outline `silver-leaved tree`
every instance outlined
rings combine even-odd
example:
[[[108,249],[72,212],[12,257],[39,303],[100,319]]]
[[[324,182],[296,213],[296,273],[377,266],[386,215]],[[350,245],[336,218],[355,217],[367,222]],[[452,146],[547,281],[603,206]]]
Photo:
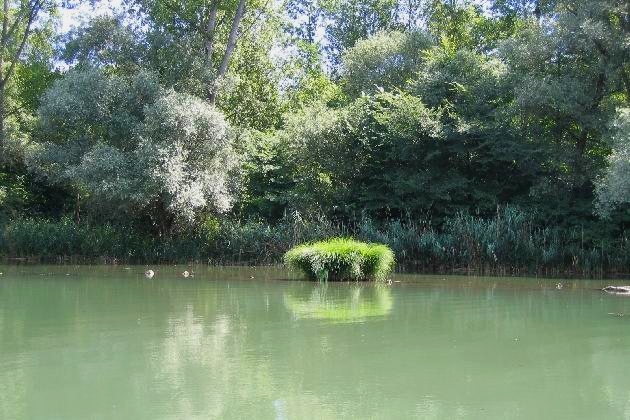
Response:
[[[157,233],[169,233],[196,222],[201,213],[226,211],[231,205],[230,174],[235,162],[229,137],[229,128],[222,113],[202,99],[160,88],[152,73],[141,72],[132,77],[112,76],[102,70],[70,71],[47,92],[40,108],[40,125],[36,135],[37,141],[28,154],[29,166],[51,181],[73,189],[82,212],[102,221],[141,216],[151,221]]]

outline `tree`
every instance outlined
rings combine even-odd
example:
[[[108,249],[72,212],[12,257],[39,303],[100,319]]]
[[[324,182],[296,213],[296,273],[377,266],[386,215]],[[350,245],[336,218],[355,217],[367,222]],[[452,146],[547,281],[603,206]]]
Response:
[[[429,36],[422,32],[406,32],[394,31],[392,32],[380,32],[370,38],[359,40],[356,45],[345,52],[342,58],[342,82],[345,92],[354,99],[363,93],[368,94],[377,92],[381,90],[391,90],[397,88],[405,88],[406,84],[419,69],[424,61],[424,54],[433,44]]]
[[[228,211],[232,204],[230,170],[235,162],[228,134],[228,125],[221,113],[203,101],[191,96],[170,91],[162,94],[154,104],[145,109],[145,119],[139,130],[139,144],[134,156],[142,171],[141,180],[147,199],[143,198],[137,204],[146,206],[148,202],[155,220],[162,231],[176,227],[184,223],[194,223],[198,214],[202,211],[221,213]]]
[[[311,60],[310,65],[320,65],[312,60],[321,58],[322,62],[333,75],[338,75],[343,55],[347,50],[355,46],[358,41],[366,39],[380,32],[403,31],[416,32],[423,27],[424,13],[424,0],[289,0],[284,4],[288,16],[287,31],[291,34],[293,41],[304,57]]]
[[[2,27],[0,35],[0,154],[4,155],[4,146],[6,139],[6,123],[9,85],[15,77],[16,71],[22,62],[29,48],[35,48],[38,42],[43,42],[39,36],[47,33],[49,29],[48,23],[58,5],[55,0],[3,0],[2,17]]]
[[[177,37],[193,41],[191,45],[196,51],[205,51],[202,60],[206,78],[205,95],[210,104],[215,104],[218,91],[218,86],[227,73],[229,65],[238,42],[244,31],[242,25],[245,21],[247,10],[247,0],[239,0],[235,2],[227,0],[197,0],[189,2],[170,2],[158,0],[131,0],[131,4],[135,7],[149,19],[149,23],[155,30]],[[258,4],[250,2],[249,6],[256,10]]]
[[[223,83],[217,92],[218,96],[216,100],[217,107],[222,109],[227,118],[232,124],[251,129],[263,131],[270,131],[279,126],[284,112],[284,103],[279,87],[283,69],[271,55],[270,51],[274,45],[277,29],[270,21],[258,28],[252,28],[256,36],[241,37],[239,47],[234,53],[231,60],[231,68],[223,77]]]
[[[149,47],[142,33],[124,22],[123,16],[105,16],[95,17],[83,25],[73,30],[65,36],[65,44],[61,52],[61,58],[70,66],[105,68],[120,75],[129,75],[140,70],[143,65],[147,65],[147,51]]]
[[[290,190],[284,195],[286,206],[292,210],[296,209],[303,213],[311,213],[315,214],[329,212],[333,208],[343,207],[347,204],[340,194],[346,186],[341,184],[341,178],[338,183],[336,174],[343,174],[343,169],[351,162],[344,159],[349,152],[345,143],[337,135],[338,127],[342,126],[346,113],[345,109],[331,109],[319,102],[299,110],[287,116],[284,129],[276,133],[276,138],[272,143],[273,159],[280,159],[281,167],[289,173],[281,177],[274,177],[274,181],[279,180],[285,185],[289,185]],[[267,189],[278,189],[274,182]]]
[[[328,54],[328,59],[334,72],[341,62],[341,57],[346,50],[353,47],[361,39],[366,39],[381,31],[388,31],[402,29],[404,25],[399,18],[399,3],[395,0],[334,0],[325,5],[325,22],[326,43],[325,48]]]
[[[435,38],[437,44],[446,52],[453,54],[462,49],[484,52],[492,52],[498,45],[499,41],[511,36],[517,24],[511,16],[490,17],[483,10],[479,3],[469,0],[433,0],[428,3],[426,12],[428,32]]]
[[[289,32],[293,35],[295,39],[300,40],[312,45],[318,45],[317,33],[322,24],[322,20],[324,16],[324,4],[315,0],[288,0],[285,5],[289,20],[287,24]]]
[[[490,7],[492,11],[496,15],[501,19],[511,20],[513,24],[518,19],[527,19],[534,18],[539,21],[542,17],[549,17],[555,12],[556,0],[494,0]]]
[[[275,133],[271,134],[266,134],[258,132],[252,132],[242,136],[236,146],[237,153],[242,156],[241,165],[239,169],[241,173],[241,188],[234,207],[236,215],[245,219],[264,219],[272,222],[281,219],[291,207],[296,207],[293,199],[296,185],[294,181],[294,170],[289,157],[290,151]]]
[[[528,195],[532,182],[540,172],[539,161],[543,156],[535,144],[522,136],[514,122],[511,105],[514,99],[514,84],[509,77],[509,68],[499,59],[468,50],[461,50],[454,54],[436,47],[427,54],[425,64],[413,83],[411,89],[414,95],[421,98],[429,109],[441,110],[440,119],[444,133],[444,147],[450,148],[454,164],[459,165],[461,176],[473,185],[468,192],[469,207],[481,212],[490,212],[499,204],[521,201]]]
[[[603,177],[600,178],[597,184],[597,210],[600,215],[608,216],[611,210],[624,204],[630,204],[630,108],[624,108],[619,110],[612,127],[612,137],[611,141],[613,151],[607,160],[608,167]]]
[[[337,88],[325,71],[324,54],[321,32],[325,13],[325,2],[320,2],[313,0],[288,0],[285,4],[286,16],[284,22],[284,35],[282,39],[283,57],[285,61],[283,68],[284,77],[281,82],[284,87],[290,108],[298,108],[320,101],[325,102],[335,96]]]
[[[40,127],[35,135],[39,141],[30,152],[28,162],[31,168],[55,184],[67,185],[75,191],[80,202],[88,206],[91,217],[109,220],[148,218],[157,233],[165,234],[189,224],[194,224],[200,212],[224,212],[231,206],[230,169],[234,163],[227,124],[222,114],[204,101],[191,96],[160,88],[155,77],[149,73],[142,72],[131,78],[105,74],[102,70],[71,71],[43,97],[40,112]]]
[[[280,29],[276,6],[264,0],[196,0],[189,2],[170,2],[158,0],[129,0],[130,7],[135,9],[143,19],[141,28],[143,43],[143,67],[151,69],[159,75],[161,84],[205,99],[211,104],[216,104],[234,124],[262,130],[269,130],[279,123],[282,107],[280,102],[278,81],[280,75],[270,51],[276,46],[276,36]]]
[[[294,187],[289,205],[304,211],[322,212],[345,218],[355,217],[365,210],[379,217],[399,217],[406,214],[416,217],[431,215],[435,223],[462,210],[491,214],[496,210],[497,205],[527,200],[529,191],[541,169],[538,162],[543,156],[535,145],[522,138],[512,119],[513,86],[504,62],[481,53],[465,50],[453,54],[438,47],[414,53],[412,48],[397,63],[405,63],[405,57],[422,56],[422,62],[413,65],[415,71],[408,70],[402,65],[403,80],[397,79],[396,66],[383,65],[384,59],[362,60],[363,57],[379,56],[380,52],[369,40],[360,42],[347,53],[364,52],[354,58],[365,76],[364,80],[376,80],[386,88],[366,93],[342,108],[328,109],[320,105],[307,108],[289,118],[284,130],[278,134],[283,150],[288,150],[287,167],[292,168]],[[360,67],[362,63],[375,64],[375,72],[370,66]],[[360,81],[356,86],[369,85]]]
[[[515,96],[513,118],[523,137],[545,150],[546,159],[540,164],[544,169],[530,192],[539,202],[538,206],[548,217],[570,225],[582,224],[593,219],[594,179],[605,167],[608,148],[605,135],[616,106],[627,105],[629,96],[625,79],[628,69],[630,23],[627,2],[611,0],[591,1],[558,1],[554,19],[525,26],[501,46],[501,53],[509,65],[509,76],[513,81]]]

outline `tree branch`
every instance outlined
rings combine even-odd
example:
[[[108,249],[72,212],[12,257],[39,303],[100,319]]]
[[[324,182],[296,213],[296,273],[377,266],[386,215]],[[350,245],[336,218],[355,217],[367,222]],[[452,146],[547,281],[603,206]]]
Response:
[[[213,60],[212,56],[214,51],[214,40],[217,21],[217,13],[219,4],[219,0],[213,0],[211,4],[210,14],[208,23],[206,27],[206,33],[207,37],[206,44],[206,63],[208,70],[212,71]],[[208,98],[212,103],[213,99],[213,90],[215,89],[211,86],[208,90]]]
[[[214,39],[217,21],[217,15],[219,3],[219,0],[212,0],[208,24],[206,26],[206,37],[207,35],[206,46],[207,59],[211,68],[212,60],[212,56],[214,48]]]
[[[7,34],[8,23],[9,1],[10,0],[4,0],[3,5],[3,13],[2,34],[1,42],[2,46],[2,51],[4,54],[4,49],[6,48]]]
[[[30,11],[26,27],[19,46],[17,50],[13,56],[13,59],[6,73],[0,82],[5,85],[9,79],[12,75],[15,69],[18,60],[24,49],[27,40],[31,32],[33,22],[37,16],[42,7],[42,0],[35,0],[32,5]]]
[[[249,33],[254,26],[257,22],[258,20],[263,14],[271,0],[267,0],[265,4],[260,9],[258,13],[254,18],[249,26],[245,28],[242,32],[243,35]]]
[[[3,36],[2,40],[3,44],[9,40],[17,29],[19,24],[20,24],[25,16],[24,14],[19,14],[15,19],[10,28],[6,31],[3,30]],[[34,0],[32,5],[29,5],[29,9],[30,11],[34,7],[37,2],[38,1]]]

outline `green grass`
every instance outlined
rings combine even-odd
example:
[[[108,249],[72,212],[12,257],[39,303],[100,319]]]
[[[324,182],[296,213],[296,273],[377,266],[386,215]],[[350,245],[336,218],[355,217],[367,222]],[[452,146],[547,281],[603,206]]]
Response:
[[[347,238],[333,238],[327,240],[296,246],[284,254],[284,263],[291,268],[302,271],[308,279],[319,280],[373,280],[380,281],[384,280],[394,267],[395,259],[393,251],[385,245],[360,242]]]

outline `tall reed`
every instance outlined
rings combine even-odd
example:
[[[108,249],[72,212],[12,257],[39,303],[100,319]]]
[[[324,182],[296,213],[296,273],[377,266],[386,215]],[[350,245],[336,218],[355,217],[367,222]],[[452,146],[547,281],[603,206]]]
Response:
[[[365,216],[351,223],[336,222],[321,216],[306,217],[294,211],[273,224],[257,220],[216,220],[200,228],[169,237],[155,238],[127,227],[107,224],[76,224],[69,217],[56,221],[37,219],[17,219],[0,226],[0,257],[38,257],[53,259],[62,256],[78,256],[88,261],[95,261],[115,259],[132,263],[197,261],[215,264],[278,264],[287,250],[300,243],[317,241],[332,237],[353,237],[361,241],[382,243],[393,249],[399,267],[428,272],[460,272],[596,276],[606,273],[610,275],[630,275],[630,241],[625,231],[620,237],[597,241],[587,241],[580,229],[563,229],[557,226],[539,226],[531,215],[515,207],[500,207],[492,217],[481,217],[461,212],[449,219],[438,229],[429,221],[410,218],[376,221]]]

